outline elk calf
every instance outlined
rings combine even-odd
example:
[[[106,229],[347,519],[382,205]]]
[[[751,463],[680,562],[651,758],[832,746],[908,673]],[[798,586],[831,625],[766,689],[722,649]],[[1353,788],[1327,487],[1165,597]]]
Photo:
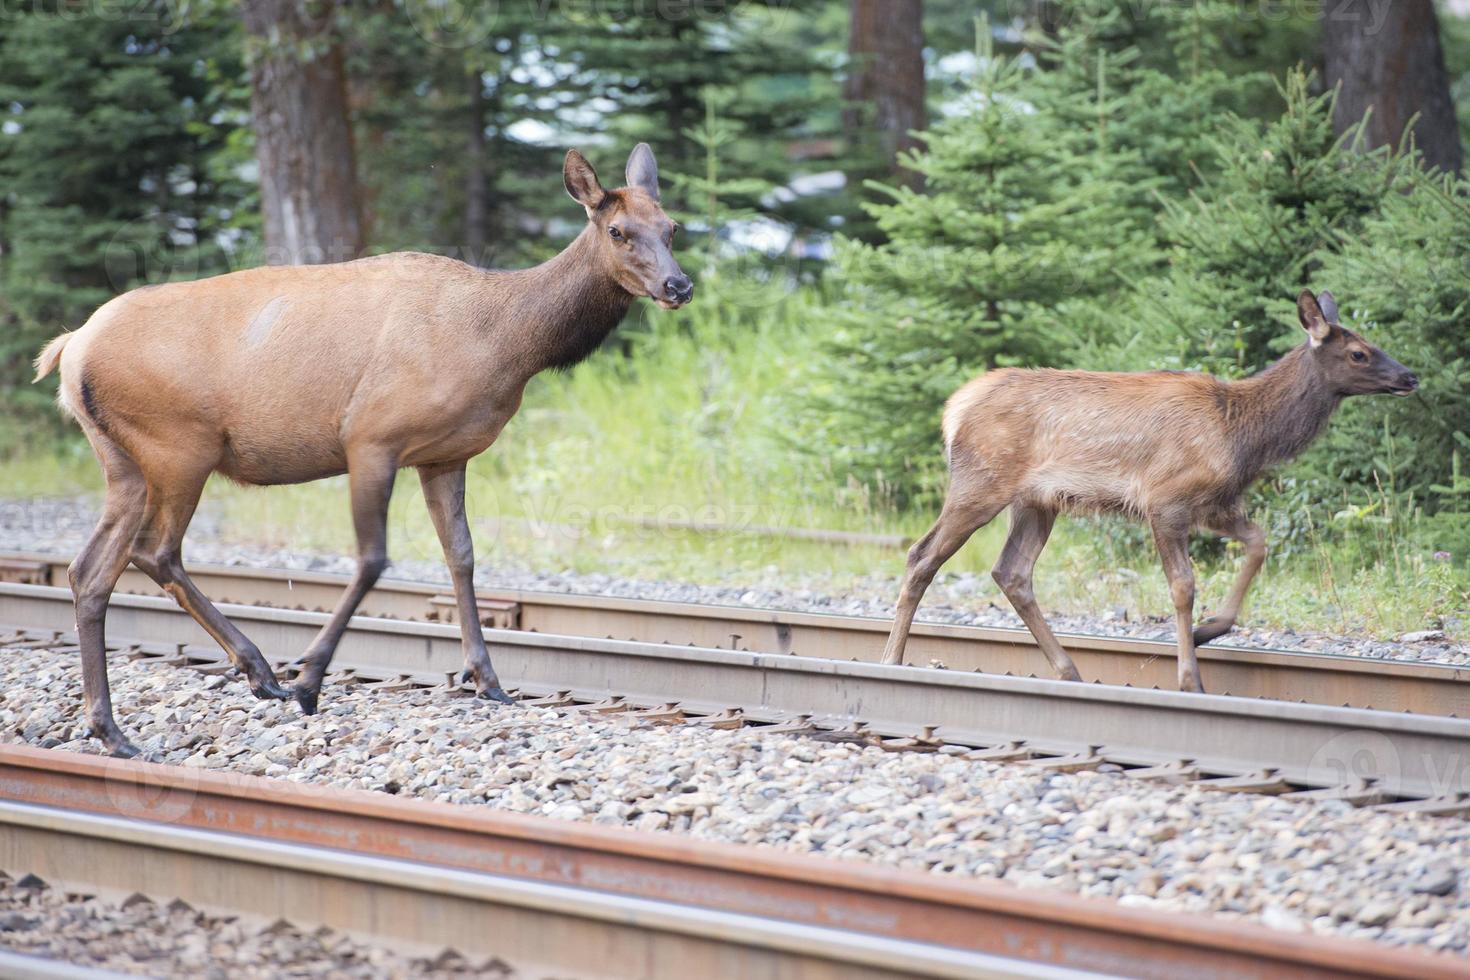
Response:
[[[1263,372],[1236,383],[1182,371],[1127,374],[1048,370],[997,369],[974,379],[950,397],[942,421],[951,479],[939,520],[911,550],[884,662],[899,665],[917,606],[938,569],[979,529],[1009,507],[1011,530],[992,574],[1061,679],[1080,680],[1077,669],[1048,626],[1032,592],[1032,572],[1059,512],[1118,513],[1148,523],[1158,548],[1177,614],[1179,689],[1203,691],[1194,648],[1232,630],[1249,587],[1267,554],[1263,532],[1244,515],[1243,492],[1268,468],[1296,457],[1320,434],[1343,397],[1366,394],[1408,395],[1417,389],[1418,378],[1395,360],[1342,326],[1333,295],[1300,294],[1298,312],[1309,340]],[[1195,588],[1186,537],[1196,526],[1243,542],[1246,561],[1219,614],[1193,627]]]
[[[88,713],[93,733],[117,756],[138,753],[113,719],[105,661],[104,622],[110,592],[130,560],[173,596],[225,650],[260,698],[295,698],[307,714],[316,711],[323,678],[351,615],[386,567],[386,516],[398,468],[415,467],[454,582],[466,667],[482,698],[508,702],[485,649],[473,587],[473,552],[464,501],[466,461],[489,447],[519,407],[525,384],[541,370],[570,366],[593,352],[641,296],[672,310],[690,301],[694,287],[671,253],[675,225],[660,207],[656,160],[648,146],[640,143],[627,162],[625,188],[605,190],[590,164],[574,149],[564,160],[564,186],[589,219],[579,236],[560,254],[533,269],[491,272],[435,255],[402,253],[334,265],[251,269],[205,280],[144,287],[106,303],[80,330],[57,337],[37,359],[37,380],[61,366],[60,402],[77,419],[102,465],[108,489],[99,525],[70,568]],[[257,485],[296,483],[347,473],[359,568],[335,611],[302,658],[294,690],[283,689],[258,649],[211,604],[184,572],[180,543],[210,473]]]

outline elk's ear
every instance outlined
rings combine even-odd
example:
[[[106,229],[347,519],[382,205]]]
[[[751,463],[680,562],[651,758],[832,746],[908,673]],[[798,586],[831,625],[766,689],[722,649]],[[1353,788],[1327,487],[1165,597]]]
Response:
[[[1298,301],[1299,316],[1302,325],[1309,335],[1311,345],[1315,347],[1327,340],[1331,333],[1332,327],[1316,297],[1308,289],[1300,294]]]
[[[658,168],[653,152],[647,143],[639,143],[631,153],[626,166],[626,182],[628,186],[640,188],[656,201],[659,200]]]
[[[1325,291],[1317,295],[1317,301],[1327,321],[1334,325],[1342,325],[1337,301],[1330,291]]]
[[[586,208],[590,213],[601,205],[606,194],[592,166],[579,151],[572,149],[566,155],[563,174],[565,188],[571,197]]]

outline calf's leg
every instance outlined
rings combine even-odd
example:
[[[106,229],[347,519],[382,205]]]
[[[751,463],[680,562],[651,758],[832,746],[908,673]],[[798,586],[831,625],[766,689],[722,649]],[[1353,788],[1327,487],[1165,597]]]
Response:
[[[1012,506],[1010,531],[1002,552],[992,571],[992,576],[1025,623],[1060,679],[1074,681],[1082,680],[1075,664],[1062,647],[1047,623],[1035,599],[1033,588],[1033,574],[1036,561],[1048,540],[1055,520],[1055,512],[1027,505]]]
[[[193,472],[171,474],[166,479],[155,474],[150,480],[146,515],[131,547],[131,560],[168,594],[224,649],[231,661],[246,677],[254,694],[261,699],[288,699],[291,693],[280,684],[258,648],[210,602],[185,572],[181,555],[182,540],[208,475],[208,469],[197,469]]]
[[[461,680],[475,679],[478,697],[509,704],[514,702],[502,688],[490,660],[481,628],[473,581],[474,556],[472,539],[465,510],[465,460],[454,463],[419,468],[421,482],[427,506],[442,546],[454,586],[458,616],[460,620],[466,668]]]
[[[1193,636],[1196,646],[1208,643],[1229,632],[1236,624],[1242,605],[1254,578],[1260,570],[1266,557],[1265,534],[1259,526],[1237,513],[1211,530],[1242,542],[1246,552],[1243,565],[1220,612],[1207,618],[1194,629]]]
[[[1195,581],[1188,550],[1189,519],[1179,514],[1153,518],[1151,527],[1169,585],[1176,615],[1179,690],[1204,693],[1195,648],[1192,619],[1195,594]]]
[[[360,454],[349,458],[349,488],[353,520],[359,553],[357,569],[344,595],[330,618],[300,660],[301,670],[294,686],[294,695],[305,714],[313,714],[317,711],[320,688],[327,669],[351,617],[364,597],[376,583],[387,564],[386,539],[387,512],[396,472],[396,460],[387,454]]]
[[[108,602],[114,586],[128,562],[130,546],[143,515],[147,486],[137,465],[117,445],[92,428],[83,425],[105,472],[107,497],[97,527],[67,571],[75,600],[77,629],[82,667],[84,697],[91,731],[115,757],[131,758],[140,753],[118,726],[113,715],[106,661],[105,622]]]
[[[882,662],[891,665],[903,664],[904,649],[918,605],[940,567],[959,550],[977,529],[990,522],[1005,505],[991,502],[973,503],[952,493],[947,499],[936,523],[910,550],[896,611],[895,622],[886,645]]]

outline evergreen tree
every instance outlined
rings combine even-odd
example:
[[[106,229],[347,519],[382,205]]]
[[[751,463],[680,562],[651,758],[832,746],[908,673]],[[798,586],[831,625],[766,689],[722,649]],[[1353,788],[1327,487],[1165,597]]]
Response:
[[[925,137],[926,148],[905,161],[925,177],[926,191],[889,190],[890,202],[870,209],[888,241],[879,247],[848,240],[839,245],[834,278],[845,294],[833,313],[837,326],[813,384],[812,430],[803,434],[806,445],[839,447],[837,465],[865,483],[884,485],[901,499],[935,493],[943,466],[939,429],[940,407],[961,382],[990,366],[1062,364],[1076,339],[1070,316],[1090,298],[1115,292],[1151,263],[1152,237],[1132,199],[1132,182],[1140,171],[1135,153],[1114,151],[1098,131],[1112,123],[1119,106],[1094,79],[1078,91],[1060,83],[1086,74],[1075,72],[1038,81],[1036,69],[995,53],[988,29],[981,29],[975,80],[964,109],[935,126]],[[1078,100],[1091,100],[1090,125],[1075,125]]]
[[[1470,458],[1470,289],[1470,182],[1409,170],[1395,192],[1385,196],[1380,211],[1321,252],[1318,279],[1338,294],[1346,323],[1421,375],[1421,388],[1408,405],[1397,399],[1351,399],[1318,447],[1304,461],[1303,470],[1324,476],[1333,487],[1343,482],[1371,491],[1383,484],[1437,510],[1455,506],[1443,488],[1451,484],[1454,452]]]
[[[229,233],[246,192],[237,174],[220,163],[230,155],[230,136],[246,117],[239,87],[222,81],[241,77],[240,44],[234,14],[205,5],[186,26],[171,21],[164,6],[143,5],[123,19],[103,13],[82,17],[59,12],[55,4],[13,5],[0,22],[0,106],[8,107],[0,127],[0,189],[4,226],[0,234],[0,318],[0,388],[11,405],[43,407],[47,395],[29,387],[29,361],[46,337],[79,326],[94,307],[137,283],[224,270]]]
[[[557,243],[566,214],[560,167],[567,146],[581,146],[595,161],[604,145],[620,160],[640,140],[654,146],[664,175],[705,173],[705,148],[690,135],[705,124],[705,91],[727,93],[721,117],[738,136],[720,148],[721,169],[729,183],[721,195],[734,207],[772,212],[803,229],[826,228],[843,209],[839,196],[770,196],[767,192],[802,170],[842,168],[846,162],[832,137],[840,130],[840,101],[833,68],[846,37],[826,15],[846,5],[828,0],[800,16],[780,2],[695,4],[675,7],[640,4],[591,5],[481,4],[448,0],[432,24],[413,0],[383,0],[354,10],[349,65],[356,107],[359,156],[375,250],[425,246],[487,264],[510,265],[534,259]],[[484,248],[480,257],[465,253],[475,242],[476,200],[483,200]],[[665,202],[676,209],[701,208],[670,182]],[[795,159],[816,153],[809,165]]]
[[[1166,273],[1139,281],[1129,295],[1113,307],[1101,336],[1114,338],[1087,353],[1088,366],[1127,370],[1142,366],[1199,369],[1226,376],[1243,376],[1264,367],[1287,346],[1296,344],[1294,298],[1312,279],[1319,260],[1377,210],[1390,184],[1394,163],[1383,153],[1362,153],[1350,133],[1339,139],[1333,129],[1333,95],[1312,95],[1307,74],[1297,69],[1281,85],[1284,113],[1267,124],[1230,113],[1213,121],[1206,141],[1215,171],[1186,200],[1166,199],[1160,228],[1170,250]]]

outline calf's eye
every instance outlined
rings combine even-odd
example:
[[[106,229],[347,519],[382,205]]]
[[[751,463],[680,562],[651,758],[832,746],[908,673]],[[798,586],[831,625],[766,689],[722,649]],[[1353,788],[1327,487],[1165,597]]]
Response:
[[[1351,354],[1352,360],[1360,363],[1367,360],[1367,356],[1362,350],[1354,350]]]

